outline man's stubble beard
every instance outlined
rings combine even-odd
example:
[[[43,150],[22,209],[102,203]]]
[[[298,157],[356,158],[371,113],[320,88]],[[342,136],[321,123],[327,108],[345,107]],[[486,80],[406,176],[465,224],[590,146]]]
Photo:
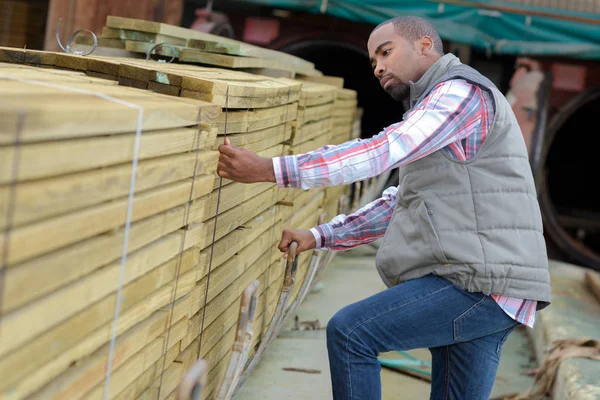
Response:
[[[408,98],[410,91],[409,85],[404,83],[399,83],[397,84],[391,85],[391,87],[384,89],[393,99],[399,102],[400,102]]]

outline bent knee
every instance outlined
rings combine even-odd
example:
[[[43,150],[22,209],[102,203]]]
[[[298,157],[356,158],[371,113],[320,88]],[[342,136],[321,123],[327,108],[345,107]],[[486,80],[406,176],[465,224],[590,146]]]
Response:
[[[335,314],[329,321],[326,328],[327,337],[331,339],[331,338],[342,337],[347,337],[352,328],[352,322],[348,315],[345,311],[345,309],[342,309]]]

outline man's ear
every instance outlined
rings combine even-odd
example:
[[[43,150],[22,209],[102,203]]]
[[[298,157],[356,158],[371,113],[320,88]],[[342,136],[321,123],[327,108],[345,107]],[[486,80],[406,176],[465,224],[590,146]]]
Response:
[[[433,51],[434,43],[433,45],[433,41],[429,36],[425,36],[421,38],[420,46],[419,51],[420,49],[420,55],[426,55]]]

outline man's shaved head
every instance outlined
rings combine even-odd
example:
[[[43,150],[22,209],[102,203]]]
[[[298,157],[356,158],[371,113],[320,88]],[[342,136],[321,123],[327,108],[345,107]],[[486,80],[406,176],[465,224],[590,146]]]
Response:
[[[443,55],[443,46],[442,41],[434,27],[424,19],[416,16],[400,16],[385,21],[376,26],[373,32],[384,25],[393,24],[394,28],[398,35],[402,36],[407,39],[411,44],[425,36],[430,37],[433,41],[433,48],[439,55]]]

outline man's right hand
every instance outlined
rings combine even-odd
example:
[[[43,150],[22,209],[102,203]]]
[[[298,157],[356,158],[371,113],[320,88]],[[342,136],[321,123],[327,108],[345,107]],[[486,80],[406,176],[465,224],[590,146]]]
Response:
[[[310,250],[316,248],[316,241],[313,234],[310,230],[298,229],[284,229],[282,233],[282,238],[280,243],[278,247],[280,251],[284,253],[284,256],[287,260],[288,256],[288,251],[290,244],[294,241],[298,243],[298,247],[297,252],[298,254],[304,251]]]
[[[218,175],[224,178],[243,183],[276,182],[272,159],[268,158],[264,158],[249,150],[236,147],[231,145],[230,141],[226,137],[224,145],[219,146],[220,156],[217,171]]]

